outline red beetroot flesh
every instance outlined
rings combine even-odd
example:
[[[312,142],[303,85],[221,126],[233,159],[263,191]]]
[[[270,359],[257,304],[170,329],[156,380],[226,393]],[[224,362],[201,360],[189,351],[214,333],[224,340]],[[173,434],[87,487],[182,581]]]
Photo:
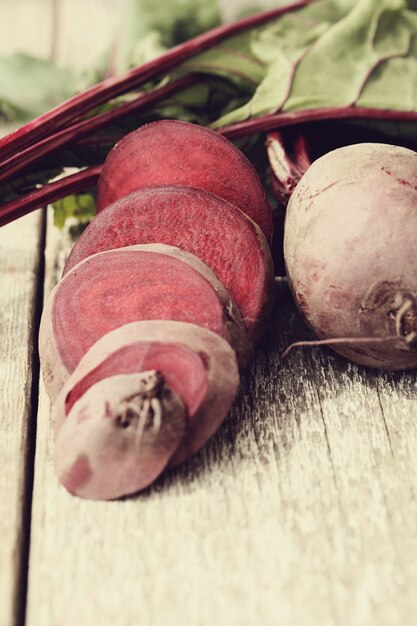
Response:
[[[148,486],[161,472],[167,464],[175,465],[194,453],[205,443],[225,418],[238,389],[239,379],[236,357],[233,350],[225,340],[211,331],[188,323],[160,320],[135,322],[118,328],[99,339],[85,355],[66,383],[53,405],[52,414],[56,437],[55,464],[60,481],[71,492],[81,497],[95,499],[109,499],[135,492]],[[151,396],[160,402],[161,412],[142,415],[143,383],[157,379],[161,382]],[[155,389],[147,384],[145,391]],[[151,370],[138,370],[150,366]]]
[[[97,211],[101,210],[127,194],[145,187],[161,185],[178,185],[199,188],[217,195],[234,204],[258,224],[270,243],[272,236],[272,215],[266,196],[259,179],[252,165],[241,152],[229,141],[212,130],[193,124],[172,120],[165,120],[152,123],[144,126],[124,137],[108,155],[98,182]]]
[[[170,464],[178,463],[196,452],[216,430],[226,415],[237,392],[239,379],[236,355],[231,346],[217,334],[194,324],[163,320],[147,320],[132,323],[119,327],[99,339],[83,357],[60,391],[52,406],[52,418],[55,434],[59,433],[65,422],[65,399],[80,381],[85,378],[116,352],[138,342],[156,342],[163,345],[175,343],[188,348],[197,354],[201,358],[207,373],[208,381],[208,388],[201,406],[193,413],[188,414],[189,420],[185,437]],[[161,370],[162,376],[166,374],[165,370]],[[169,370],[175,367],[173,363]]]
[[[68,414],[76,402],[85,394],[88,389],[101,380],[117,374],[129,374],[149,370],[162,371],[166,385],[176,393],[183,401],[189,415],[193,416],[207,392],[207,373],[203,362],[200,356],[188,348],[180,344],[155,342],[136,342],[129,345],[124,346],[114,352],[74,385],[65,398],[65,413]]]
[[[136,251],[157,253],[172,257],[178,261],[186,264],[208,281],[214,290],[223,310],[223,319],[225,335],[235,352],[239,365],[243,368],[247,364],[251,350],[251,346],[248,337],[240,312],[232,300],[229,293],[208,266],[196,256],[178,248],[162,244],[144,244],[127,247],[130,252]],[[45,386],[52,402],[55,399],[67,379],[70,372],[62,361],[54,336],[52,319],[55,295],[60,287],[56,286],[46,304],[42,315],[39,338],[39,348]],[[72,271],[79,271],[75,267]],[[168,338],[164,336],[164,342]]]
[[[84,232],[74,247],[65,266],[64,274],[86,257],[101,251],[137,244],[158,242],[176,246],[197,256],[211,268],[229,292],[240,310],[250,336],[255,342],[262,331],[264,315],[273,290],[273,266],[268,245],[259,228],[235,206],[224,200],[200,190],[183,187],[155,187],[134,192],[122,198],[97,215]]]
[[[191,322],[209,329],[223,337],[227,336],[223,309],[215,290],[206,278],[187,264],[168,255],[127,249],[109,251],[90,257],[67,274],[56,289],[52,307],[52,319],[53,331],[59,355],[68,371],[72,371],[89,348],[101,337],[113,329],[133,321],[157,319]]]

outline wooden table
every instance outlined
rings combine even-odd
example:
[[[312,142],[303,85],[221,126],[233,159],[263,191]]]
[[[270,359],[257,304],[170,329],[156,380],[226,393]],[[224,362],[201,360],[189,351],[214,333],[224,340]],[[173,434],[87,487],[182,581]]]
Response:
[[[412,626],[417,624],[417,388],[415,372],[387,374],[359,368],[323,349],[296,351],[284,362],[279,355],[289,342],[309,336],[291,301],[285,284],[278,287],[274,316],[263,345],[243,381],[241,391],[228,420],[205,449],[184,466],[160,479],[153,488],[136,497],[112,503],[88,502],[70,496],[56,481],[51,461],[53,448],[49,404],[40,378],[36,341],[42,302],[56,282],[71,243],[68,233],[57,232],[49,215],[38,212],[0,230],[1,329],[0,430],[0,626],[218,626]],[[0,0],[0,52],[24,49],[81,68],[109,44],[121,4],[102,0]]]

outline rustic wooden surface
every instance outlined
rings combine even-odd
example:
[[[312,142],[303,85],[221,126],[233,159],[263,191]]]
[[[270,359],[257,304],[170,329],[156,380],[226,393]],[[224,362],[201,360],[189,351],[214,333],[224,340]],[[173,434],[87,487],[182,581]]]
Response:
[[[56,481],[52,465],[53,444],[47,399],[41,382],[38,402],[38,369],[34,344],[43,285],[46,298],[57,278],[71,243],[68,233],[59,234],[48,215],[45,273],[42,258],[44,224],[40,211],[0,231],[1,332],[0,497],[0,626],[136,626],[213,626],[414,626],[417,622],[417,424],[417,373],[382,374],[357,367],[326,350],[297,351],[282,363],[279,354],[290,341],[309,336],[290,299],[286,285],[278,285],[275,313],[264,343],[243,382],[241,392],[227,421],[203,452],[135,498],[108,503],[85,502],[70,496]],[[120,4],[102,0],[0,0],[0,53],[22,48],[81,68],[103,50],[94,23],[111,38]]]
[[[34,444],[36,433],[37,395],[39,372],[36,353],[36,342],[42,284],[41,285],[44,229],[41,211],[0,229],[0,329],[1,360],[0,365],[0,554],[0,626],[21,625],[24,619],[32,491]],[[7,54],[15,50],[35,53],[45,57],[50,54],[51,8],[46,1],[29,2],[0,0],[0,54]],[[3,125],[0,129],[0,135],[5,134],[10,128]]]
[[[36,417],[36,406],[33,402],[32,389],[36,391],[38,372],[36,365],[32,376],[36,335],[35,330],[37,314],[36,307],[38,281],[37,277],[41,258],[41,215],[29,215],[18,224],[9,225],[0,231],[0,269],[1,299],[0,318],[1,330],[0,343],[1,347],[0,376],[0,521],[0,626],[7,626],[12,623],[12,615],[22,610],[19,598],[24,591],[27,555],[28,523],[30,511],[34,425]]]

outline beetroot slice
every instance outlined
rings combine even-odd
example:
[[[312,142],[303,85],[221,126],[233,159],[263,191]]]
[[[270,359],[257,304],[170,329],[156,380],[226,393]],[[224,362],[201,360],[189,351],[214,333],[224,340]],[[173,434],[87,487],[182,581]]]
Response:
[[[247,363],[251,347],[239,312],[227,292],[209,268],[201,261],[191,254],[173,247],[159,244],[148,244],[109,251],[93,255],[73,268],[53,291],[43,313],[41,322],[39,348],[45,385],[52,401],[83,355],[99,337],[119,326],[142,319],[173,319],[193,322],[211,329],[228,340],[236,352],[238,361],[242,367]]]
[[[209,330],[187,323],[168,321],[142,321],[125,325],[105,335],[88,351],[67,381],[53,405],[52,414],[56,436],[55,464],[61,481],[73,493],[85,498],[108,499],[134,492],[150,484],[168,463],[177,464],[198,450],[216,430],[227,414],[237,392],[239,380],[236,358],[233,350],[225,340]],[[138,440],[139,421],[136,415],[130,415],[129,427],[123,428],[120,423],[121,414],[126,421],[126,399],[134,396],[143,380],[151,380],[157,376],[164,382],[167,401],[158,429],[152,431],[156,416],[149,415],[149,424],[139,432],[144,437]],[[138,369],[137,373],[121,373],[125,369],[134,369],[136,360]],[[143,367],[152,368],[146,372],[138,372]]]
[[[127,135],[115,146],[106,159],[98,184],[97,207],[98,212],[127,194],[145,187],[163,185],[180,185],[203,189],[225,199],[234,204],[259,225],[267,240],[271,243],[272,233],[272,215],[266,196],[256,172],[246,157],[228,140],[209,129],[190,123],[173,120],[163,120],[146,125]]]
[[[54,463],[60,482],[74,495],[94,499],[113,499],[143,489],[153,482],[162,471],[182,440],[186,430],[186,410],[181,400],[166,384],[161,372],[151,371],[112,376],[97,382],[87,390],[70,412],[58,435],[55,448]]]
[[[188,414],[194,414],[207,390],[207,379],[204,365],[200,356],[180,344],[155,342],[136,342],[129,345],[125,345],[111,354],[85,376],[77,382],[65,398],[65,410],[66,416],[77,401],[96,383],[115,374],[128,374],[150,370],[163,371],[166,383],[183,401]]]
[[[55,296],[52,314],[53,329],[61,359],[70,372],[74,369],[83,355],[96,340],[111,330],[126,323],[143,319],[168,319],[194,322],[226,337],[223,309],[215,291],[203,277],[189,266],[166,255],[124,249],[108,251],[91,257],[71,272],[59,286]]]
[[[254,342],[262,332],[264,318],[269,310],[267,306],[273,291],[273,273],[272,260],[267,242],[256,224],[229,202],[200,190],[183,187],[155,187],[134,192],[119,200],[97,215],[84,232],[74,247],[67,262],[64,273],[89,255],[105,250],[140,243],[158,242],[177,246],[197,256],[211,268],[229,292],[240,310],[250,336]]]

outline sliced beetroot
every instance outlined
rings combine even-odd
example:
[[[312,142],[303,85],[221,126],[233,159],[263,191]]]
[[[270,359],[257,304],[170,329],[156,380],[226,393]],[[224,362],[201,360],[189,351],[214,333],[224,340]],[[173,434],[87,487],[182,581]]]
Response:
[[[272,215],[266,196],[259,179],[252,165],[241,152],[229,141],[210,129],[193,124],[174,120],[163,120],[146,125],[127,135],[115,146],[106,159],[98,184],[97,210],[100,211],[117,200],[130,193],[145,187],[164,185],[179,185],[200,188],[223,198],[234,204],[248,215],[261,229],[270,243],[272,236]]]
[[[198,450],[216,430],[227,414],[237,392],[239,381],[238,369],[235,353],[226,341],[211,331],[192,324],[168,321],[143,321],[125,325],[105,335],[87,352],[62,389],[54,404],[52,413],[56,435],[55,463],[60,480],[71,492],[83,497],[97,499],[115,498],[142,489],[152,482],[167,464],[177,464]],[[160,407],[152,408],[150,402],[143,408],[146,400],[151,401],[157,396]],[[143,367],[150,367],[146,372],[140,371]],[[137,373],[133,373],[136,361]]]
[[[229,202],[200,190],[184,187],[155,187],[134,192],[122,198],[97,215],[84,232],[74,247],[67,262],[64,273],[89,255],[105,250],[137,244],[156,242],[177,246],[197,256],[209,266],[230,293],[241,312],[249,334],[253,341],[257,340],[262,331],[273,289],[273,272],[272,261],[268,245],[262,233],[255,223]]]
[[[99,338],[115,328],[131,322],[147,319],[164,319],[191,322],[207,328],[230,341],[242,366],[246,364],[250,349],[248,338],[239,312],[227,292],[208,267],[197,258],[187,252],[163,245],[143,245],[103,252],[89,257],[71,270],[54,289],[43,313],[40,332],[40,354],[46,388],[53,401],[68,376],[75,368],[85,353]]]
[[[186,410],[181,400],[165,383],[164,377],[158,371],[148,371],[114,376],[101,380],[88,389],[69,414],[58,434],[54,458],[56,470],[60,481],[71,494],[90,499],[112,499],[143,489],[153,482],[162,471],[182,440],[186,430]]]
[[[200,356],[180,344],[142,341],[125,345],[111,354],[87,374],[77,382],[65,398],[65,414],[67,415],[77,401],[85,394],[88,389],[101,380],[116,374],[128,374],[150,370],[163,371],[166,384],[181,397],[188,412],[193,414],[207,391],[207,383],[204,365]]]

